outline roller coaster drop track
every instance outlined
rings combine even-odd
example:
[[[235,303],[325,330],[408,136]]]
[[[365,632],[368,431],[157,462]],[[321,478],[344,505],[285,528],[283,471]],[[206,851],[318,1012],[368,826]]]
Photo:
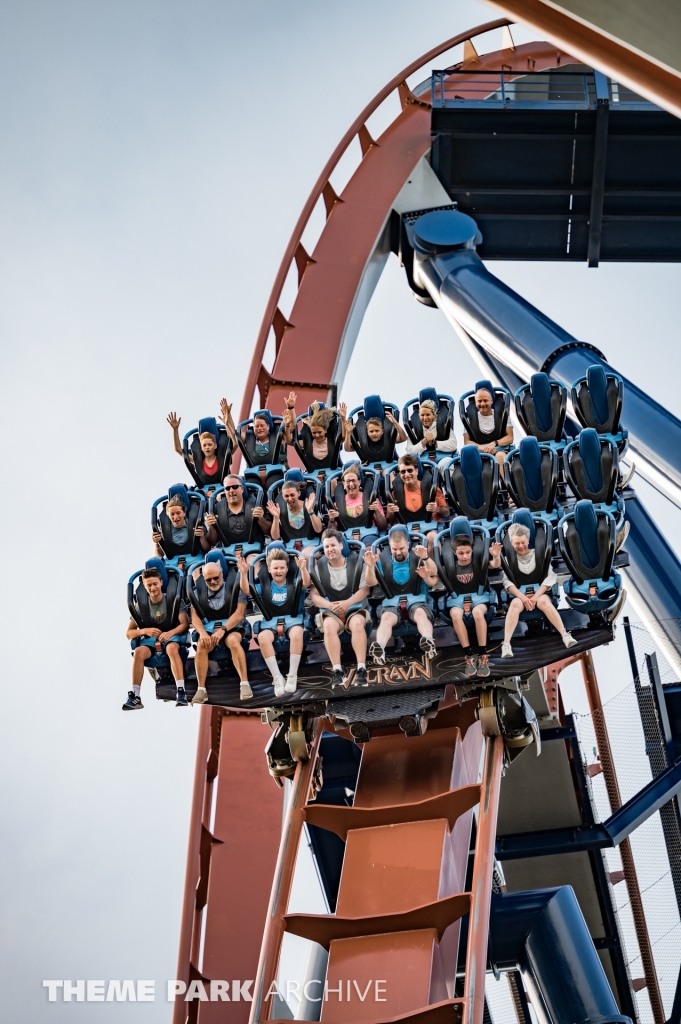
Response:
[[[312,939],[329,952],[326,978],[332,992],[347,979],[388,979],[386,1003],[324,1003],[324,1022],[355,1020],[482,1024],[498,803],[504,756],[503,737],[483,734],[471,701],[460,704],[450,697],[424,736],[378,735],[364,746],[353,807],[314,806],[317,753],[326,719],[316,720],[307,760],[298,762],[282,831],[281,792],[273,784],[262,753],[267,736],[258,712],[201,706],[177,978],[188,983],[213,979],[255,979],[252,1002],[175,1002],[172,1023],[230,1021],[255,1024],[277,1018],[272,992],[285,931]],[[457,71],[505,70],[511,75],[555,67],[568,58],[547,42],[513,47],[506,19],[498,19],[449,39],[406,68],[375,97],[344,136],[320,176],[300,216],[279,269],[258,336],[241,407],[241,421],[250,416],[257,390],[261,406],[279,413],[289,389],[296,389],[304,406],[338,393],[367,304],[389,253],[388,235],[391,210],[406,211],[434,205],[417,201],[431,185],[415,173],[431,146],[430,106],[424,93],[411,91],[406,79],[457,44],[464,44],[464,59]],[[319,916],[286,913],[304,822],[335,832],[347,841],[336,914]],[[393,92],[399,96],[401,112],[378,139],[372,139],[366,121]],[[353,140],[358,139],[363,159],[340,195],[329,180]],[[455,975],[461,920],[469,920],[463,992],[455,992],[444,980]],[[318,202],[323,202],[327,219],[315,248],[308,254],[301,239]],[[473,39],[494,29],[503,29],[506,49],[478,56]],[[282,291],[294,264],[299,278],[295,301],[287,317],[280,308]],[[264,368],[265,350],[273,334],[276,349],[272,370]],[[477,808],[472,876],[468,870],[471,826]],[[656,986],[653,968],[645,974],[653,1005]],[[658,991],[655,1020],[663,1021]]]

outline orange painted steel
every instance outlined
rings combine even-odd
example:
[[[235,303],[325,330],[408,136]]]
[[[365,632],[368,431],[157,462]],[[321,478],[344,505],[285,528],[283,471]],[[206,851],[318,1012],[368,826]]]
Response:
[[[273,877],[253,994],[249,1018],[250,1022],[267,1020],[272,1002],[267,995],[272,985],[276,980],[285,926],[285,916],[293,881],[299,842],[305,821],[304,809],[310,793],[322,733],[327,719],[318,719],[315,725],[309,760],[297,763]],[[233,928],[233,934],[238,942],[238,928]]]
[[[343,338],[366,268],[396,197],[416,165],[430,148],[430,104],[413,96],[405,84],[406,78],[452,46],[509,23],[507,19],[499,19],[453,37],[408,66],[379,92],[346,133],[318,179],[299,218],[277,274],[259,332],[244,393],[240,419],[249,417],[257,386],[260,390],[262,404],[276,412],[283,408],[283,399],[292,385],[304,396],[305,404],[315,399],[326,399]],[[460,66],[474,70],[498,70],[503,66],[513,75],[554,66],[562,57],[550,43],[533,43],[480,56],[471,56]],[[369,137],[364,122],[394,90],[398,90],[403,110],[376,142]],[[340,196],[334,192],[328,179],[355,136],[359,135],[363,154],[361,162]],[[301,238],[315,206],[323,195],[328,219],[311,256],[302,249]],[[289,269],[296,260],[300,284],[288,321],[278,306]],[[276,339],[276,356],[271,375],[261,364],[272,328]]]
[[[596,67],[604,73],[681,118],[681,75],[644,54],[560,9],[552,3],[541,0],[486,0],[491,5],[515,20],[522,22],[545,34],[559,46],[565,48],[587,64]]]
[[[485,1004],[485,980],[488,951],[489,921],[491,902],[499,795],[503,764],[504,746],[502,736],[488,736],[486,742],[480,809],[477,825],[477,833],[471,895],[471,906],[464,986],[464,999],[465,1003],[463,1024],[482,1024]]]

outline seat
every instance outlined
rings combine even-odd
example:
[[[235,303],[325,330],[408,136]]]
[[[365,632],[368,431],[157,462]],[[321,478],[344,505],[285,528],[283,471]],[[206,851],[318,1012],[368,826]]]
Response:
[[[429,594],[423,594],[423,580],[414,572],[420,560],[413,550],[414,546],[420,545],[427,547],[426,537],[421,533],[411,529],[407,530],[410,544],[409,561],[412,572],[412,578],[410,584],[398,585],[392,580],[392,558],[389,545],[391,535],[398,531],[404,532],[406,527],[399,525],[391,528],[385,536],[379,538],[372,546],[372,552],[379,555],[379,560],[376,564],[375,571],[378,584],[384,595],[383,605],[394,605],[399,617],[398,625],[393,628],[393,637],[410,637],[418,635],[418,628],[408,619],[408,611],[411,604],[425,597],[426,603],[432,608],[432,600]]]
[[[434,528],[433,513],[427,511],[422,518],[421,513],[426,505],[434,501],[439,483],[439,476],[438,465],[426,459],[415,456],[419,463],[417,474],[421,489],[421,510],[412,512],[406,508],[404,496],[404,484],[398,470],[398,463],[395,462],[385,468],[383,473],[385,490],[388,501],[395,503],[400,507],[400,514],[403,522],[413,528],[425,533],[429,525]]]
[[[180,482],[168,488],[168,493],[155,500],[151,510],[151,524],[153,533],[160,533],[162,538],[161,545],[164,551],[165,561],[182,569],[203,557],[200,538],[196,536],[195,529],[203,524],[206,501],[205,495],[200,491],[189,489]],[[167,501],[176,496],[180,497],[187,510],[186,522],[188,530],[188,538],[186,544],[178,545],[172,540],[172,524],[166,512]]]
[[[528,509],[522,508],[516,510],[509,520],[501,524],[496,533],[496,541],[502,544],[501,557],[502,567],[509,580],[524,594],[536,592],[550,571],[554,545],[554,527],[549,518],[541,512],[532,512]],[[527,527],[530,531],[529,546],[535,553],[535,569],[531,574],[519,572],[517,555],[508,535],[508,528],[515,523]],[[546,620],[542,612],[538,610],[530,611],[522,611],[520,615],[521,621]],[[555,584],[550,593],[553,603],[557,605],[559,597],[559,587]]]
[[[466,445],[445,464],[443,472],[443,482],[450,503],[458,515],[464,516],[473,521],[481,521],[483,525],[497,520],[496,504],[499,482],[498,462],[493,455],[481,452],[475,445]]]
[[[313,454],[313,439],[310,426],[305,421],[312,416],[315,411],[313,407],[309,406],[307,413],[297,417],[293,441],[294,446],[306,470],[311,473],[323,469],[329,471],[339,468],[341,464],[340,453],[344,438],[343,427],[340,415],[336,411],[327,431],[328,455],[324,460],[317,460]],[[319,412],[327,408],[326,403],[317,403]]]
[[[272,629],[275,635],[274,648],[277,653],[283,653],[289,650],[288,631],[294,625],[304,625],[302,577],[294,558],[290,556],[286,578],[287,596],[284,606],[276,606],[272,600],[271,591],[272,578],[269,573],[266,562],[267,554],[276,547],[286,551],[286,547],[282,542],[276,541],[267,545],[265,551],[256,557],[249,566],[249,586],[252,600],[264,617],[254,623],[253,630],[255,636],[263,629]],[[306,629],[304,633],[304,643],[307,644],[310,632]]]
[[[237,442],[247,464],[242,475],[246,480],[262,487],[266,490],[283,477],[286,467],[281,461],[282,447],[285,451],[285,431],[283,417],[274,415],[268,410],[258,410],[248,419],[240,422],[236,429]],[[269,434],[272,446],[266,456],[260,455],[256,449],[256,438],[253,427],[255,417],[266,419],[269,425]]]
[[[214,417],[208,417],[200,420],[197,428],[194,428],[186,433],[183,440],[183,456],[185,464],[197,486],[203,489],[209,490],[220,484],[229,471],[233,449],[232,441],[224,425],[218,424]],[[203,455],[200,443],[200,437],[201,433],[212,433],[217,443],[218,472],[214,474],[208,475],[203,472]]]
[[[540,442],[563,445],[562,439],[567,409],[567,388],[560,382],[549,378],[544,372],[533,374],[529,383],[519,388],[515,395],[515,407],[519,422],[527,435],[534,437]]]
[[[460,516],[454,519],[448,527],[437,535],[433,548],[433,558],[438,570],[438,574],[448,593],[447,607],[459,606],[463,608],[465,614],[470,614],[474,606],[479,603],[488,604],[487,621],[492,621],[496,613],[496,598],[488,585],[490,536],[487,529],[479,524],[472,524],[467,518]],[[456,578],[456,562],[452,542],[454,538],[463,535],[469,536],[473,544],[473,550],[471,566],[473,577],[464,590]]]
[[[396,405],[382,400],[379,395],[372,395],[365,398],[362,406],[357,407],[351,411],[350,417],[353,421],[352,436],[353,445],[363,464],[392,463],[396,458],[395,446],[397,435],[395,426],[385,417],[386,410],[399,420],[399,410]],[[367,434],[366,424],[370,418],[377,418],[382,421],[384,432],[380,442],[371,442]]]
[[[177,626],[185,595],[185,579],[183,571],[178,567],[170,565],[163,559],[155,557],[147,560],[143,568],[133,573],[128,582],[127,597],[128,608],[132,619],[140,629],[147,627],[151,621],[148,611],[149,607],[149,596],[141,581],[142,573],[147,569],[156,569],[160,573],[162,581],[162,591],[166,599],[168,629]],[[170,671],[170,663],[166,654],[157,650],[145,663],[146,668]],[[181,656],[186,657],[188,641],[188,634],[181,634],[174,639],[180,646]],[[133,639],[130,646],[133,650],[142,643],[140,639]]]
[[[406,432],[412,443],[416,444],[423,440],[424,429],[419,416],[419,410],[424,401],[429,400],[433,401],[437,409],[436,427],[438,441],[447,440],[451,432],[454,414],[454,401],[452,397],[447,395],[438,393],[435,388],[427,388],[420,391],[418,397],[408,400],[405,404],[402,411],[402,421]],[[433,458],[437,459],[446,456],[446,453],[433,452]],[[431,458],[430,454],[426,457]]]
[[[359,462],[349,462],[344,464],[344,468],[353,463],[358,469],[366,512],[362,516],[352,517],[347,514],[345,503],[345,491],[342,481],[342,470],[337,470],[327,475],[324,489],[325,501],[327,508],[335,506],[339,513],[339,518],[332,523],[350,539],[364,542],[364,538],[370,535],[376,536],[378,532],[372,521],[372,513],[367,509],[376,500],[383,479],[380,471],[369,467],[362,467]]]
[[[516,505],[537,512],[554,513],[555,498],[558,481],[558,453],[548,445],[539,443],[536,437],[531,436],[522,439],[518,447],[507,454],[504,461],[506,485]]]
[[[243,498],[246,517],[246,535],[241,541],[234,541],[229,529],[229,512],[223,485],[210,496],[208,504],[208,512],[216,517],[217,522],[215,528],[221,545],[226,554],[237,557],[261,551],[263,542],[263,534],[257,519],[253,517],[253,509],[263,505],[264,493],[262,488],[239,477],[244,487]]]
[[[563,457],[566,478],[576,498],[588,500],[609,511],[615,516],[619,531],[624,511],[624,502],[616,492],[619,475],[619,453],[616,445],[608,435],[599,435],[594,428],[584,428],[575,440],[566,446]]]
[[[226,555],[222,550],[214,549],[206,554],[203,564],[217,563],[222,570],[226,588],[227,603],[221,612],[214,612],[208,604],[209,592],[202,573],[198,574],[194,580],[191,573],[187,575],[186,583],[187,595],[192,606],[200,617],[207,632],[211,634],[218,628],[224,625],[228,618],[236,611],[240,590],[240,578],[237,567],[237,558]],[[211,651],[211,659],[222,660],[232,657],[224,644],[220,644]],[[248,650],[250,635],[250,629],[247,624],[242,643],[244,650]],[[198,635],[195,631],[191,636],[195,644],[198,640]]]
[[[620,421],[623,401],[624,387],[622,378],[613,371],[607,369],[601,364],[594,364],[587,369],[586,375],[573,383],[571,391],[571,399],[575,414],[583,428],[594,428],[599,435],[608,435],[618,447],[621,455],[625,452],[628,432],[621,428]]]
[[[478,381],[473,390],[464,393],[459,400],[459,416],[466,432],[471,440],[477,444],[488,444],[495,438],[503,437],[507,429],[511,398],[511,394],[506,388],[493,386],[489,380]],[[494,438],[488,434],[484,434],[479,428],[478,411],[475,405],[475,395],[480,388],[486,388],[493,396],[494,400],[493,407],[495,422]]]
[[[564,586],[565,595],[569,605],[575,609],[590,614],[609,610],[617,604],[621,594],[621,578],[613,568],[616,539],[616,522],[610,512],[596,507],[589,500],[579,500],[571,512],[559,521],[559,541],[562,555],[572,577]]]
[[[347,560],[346,564],[348,583],[345,591],[334,591],[330,584],[328,568],[324,571],[323,562],[320,567],[320,560],[325,557],[323,544],[319,544],[310,554],[308,561],[308,570],[312,582],[322,597],[330,601],[345,600],[359,589],[361,577],[365,567],[363,559],[363,555],[366,548],[362,542],[344,537],[342,544],[342,553]],[[342,631],[340,635],[341,644],[350,644],[352,639],[349,631]],[[371,631],[371,622],[367,620],[366,629],[368,635]],[[359,605],[350,606],[349,611],[358,608]]]
[[[315,494],[315,512],[321,515],[323,490],[322,483],[315,474],[304,474],[299,468],[292,468],[285,472],[283,479],[273,484],[267,492],[268,500],[276,503],[281,510],[280,527],[283,542],[287,551],[299,551],[306,546],[306,541],[313,540],[317,543],[318,535],[312,529],[309,520],[309,515],[306,510],[304,526],[298,530],[291,528],[287,516],[287,506],[282,495],[282,491],[287,483],[294,483],[302,486],[300,497],[303,504],[310,494]]]

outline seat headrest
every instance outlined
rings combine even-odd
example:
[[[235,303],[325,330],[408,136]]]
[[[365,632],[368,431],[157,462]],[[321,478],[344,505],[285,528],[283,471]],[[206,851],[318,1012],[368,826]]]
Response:
[[[207,433],[211,433],[215,438],[217,442],[218,439],[218,426],[214,417],[207,417],[200,420],[198,426],[198,434]]]
[[[574,520],[578,538],[581,556],[585,566],[595,569],[598,565],[600,560],[600,554],[598,542],[598,518],[593,503],[587,500],[579,500],[574,507]]]
[[[323,402],[316,402],[317,410],[314,409],[312,404],[309,406],[307,415],[311,417],[315,411],[319,411],[323,410],[327,408],[326,404]]]
[[[188,510],[190,506],[190,497],[186,486],[183,482],[169,486],[168,491],[168,499],[177,496],[179,496]]]
[[[535,437],[528,436],[522,439],[519,446],[519,457],[525,480],[525,485],[528,497],[533,501],[540,501],[543,492],[541,468],[542,454],[538,441]]]
[[[511,522],[524,526],[530,530],[529,547],[533,549],[535,547],[536,531],[534,518],[528,509],[521,508],[516,510],[511,517]]]
[[[261,409],[253,413],[252,419],[259,418],[265,419],[267,421],[270,432],[274,432],[275,427],[271,412],[266,409]]]
[[[264,552],[265,556],[274,550],[281,550],[286,551],[285,544],[281,541],[272,541],[266,545]]]
[[[282,490],[284,485],[288,483],[303,484],[305,483],[305,478],[301,469],[297,468],[293,468],[286,471],[283,481]]]
[[[422,405],[425,400],[430,400],[435,402],[436,408],[439,404],[439,399],[438,394],[435,388],[424,388],[419,393],[419,405]]]
[[[600,424],[606,424],[609,418],[608,401],[607,393],[608,389],[607,375],[602,365],[594,364],[587,369],[586,380],[595,421]]]
[[[228,566],[223,552],[217,549],[213,549],[206,554],[205,559],[205,563],[214,562],[218,564],[222,571],[225,579],[227,578],[228,572]]]
[[[365,397],[363,405],[365,420],[375,417],[383,421],[384,417],[384,410],[383,403],[379,395],[373,395]]]
[[[351,466],[358,471],[361,486],[365,485],[364,484],[364,472],[360,461],[354,459],[344,463],[343,464],[341,472],[342,473],[350,466]]]
[[[579,451],[582,458],[584,473],[587,485],[592,492],[596,493],[600,491],[603,485],[601,458],[601,444],[599,436],[596,430],[592,428],[586,428],[580,432],[578,444]]]
[[[162,559],[157,557],[152,557],[145,562],[145,569],[155,569],[159,571],[162,581],[162,592],[165,593],[167,589],[168,581],[168,576],[167,569]]]
[[[546,432],[550,430],[552,426],[551,401],[551,384],[547,373],[538,373],[532,375],[530,382],[530,391],[534,403],[536,423],[542,432]]]
[[[452,521],[449,528],[449,532],[451,539],[459,535],[467,535],[473,538],[473,532],[469,520],[465,517],[461,516],[457,516]]]
[[[490,394],[493,401],[495,397],[495,391],[491,381],[487,380],[482,380],[475,383],[474,394],[479,390],[487,390]]]
[[[461,450],[460,457],[460,464],[465,484],[466,491],[472,506],[478,508],[482,505],[484,498],[482,483],[482,459],[478,448],[474,445],[464,445]]]
[[[410,539],[409,536],[409,532],[406,526],[402,524],[397,524],[390,528],[388,532],[388,538],[392,537],[398,533],[402,533],[406,536],[408,544]]]

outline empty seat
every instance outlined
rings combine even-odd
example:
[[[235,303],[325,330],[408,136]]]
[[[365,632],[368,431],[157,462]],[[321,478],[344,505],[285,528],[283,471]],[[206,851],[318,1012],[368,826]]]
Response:
[[[502,387],[493,387],[490,381],[484,380],[476,383],[475,388],[461,396],[459,403],[459,416],[466,432],[470,439],[477,444],[487,444],[496,439],[505,436],[507,428],[510,409],[511,395],[507,389]],[[478,411],[475,405],[475,395],[479,389],[487,389],[493,395],[494,433],[489,435],[481,431],[478,416]]]
[[[443,441],[448,439],[452,429],[454,413],[454,401],[452,397],[447,395],[438,393],[434,388],[426,388],[420,391],[417,398],[413,398],[405,403],[402,413],[402,420],[406,433],[414,445],[423,440],[424,430],[419,414],[419,409],[425,401],[433,401],[437,410],[435,424],[438,441]]]
[[[596,507],[589,500],[579,500],[571,512],[562,518],[559,524],[559,539],[562,556],[573,578],[564,585],[565,597],[572,608],[588,613],[604,611],[612,608],[617,603],[621,593],[621,580],[619,574],[612,569],[615,552],[616,534],[615,518],[608,511]]]
[[[583,427],[596,429],[597,433],[611,435],[622,451],[627,432],[621,429],[620,422],[623,399],[623,380],[619,375],[599,364],[595,364],[588,368],[585,376],[574,382],[571,392],[571,399],[575,414]]]
[[[505,459],[505,475],[506,485],[511,494],[516,505],[528,509],[533,512],[553,513],[558,477],[558,452],[547,445],[540,445],[535,436],[522,439],[517,449],[509,453]]]
[[[578,499],[585,499],[604,507],[619,518],[623,514],[624,504],[616,492],[619,475],[619,455],[617,445],[607,436],[599,435],[594,428],[583,429],[576,440],[567,445],[564,452],[564,463],[565,475],[572,490]]]
[[[475,445],[466,445],[447,463],[443,473],[445,490],[451,504],[457,513],[471,520],[483,520],[490,521],[496,518],[496,503],[499,484],[499,475],[498,462],[493,455],[481,452]]]
[[[515,408],[520,423],[526,433],[541,442],[561,443],[567,408],[567,389],[560,381],[551,380],[546,373],[532,374],[530,382],[517,390],[515,397]]]
[[[337,469],[341,464],[340,451],[344,438],[343,425],[339,413],[335,411],[326,432],[326,437],[328,449],[327,456],[321,459],[315,456],[313,450],[313,436],[311,427],[307,421],[318,411],[326,410],[326,403],[317,403],[317,409],[310,406],[306,414],[297,417],[295,431],[293,437],[293,444],[305,467],[308,472],[315,472],[321,469],[330,470]]]
[[[202,492],[189,489],[182,483],[170,486],[167,494],[162,496],[154,502],[151,512],[152,532],[161,534],[161,545],[166,559],[177,563],[181,567],[202,556],[201,540],[195,533],[196,528],[202,526],[206,500]],[[167,502],[174,497],[180,497],[186,511],[186,526],[180,530],[187,535],[184,541],[178,540],[178,529],[174,527],[166,510]]]
[[[214,417],[208,417],[199,421],[198,427],[191,430],[186,433],[183,440],[183,456],[185,464],[196,484],[203,489],[220,484],[229,471],[233,448],[231,439],[224,425],[218,424]],[[217,446],[217,466],[214,472],[207,473],[204,467],[204,456],[201,448],[200,435],[207,432],[214,436]]]
[[[385,402],[377,395],[372,395],[364,399],[363,405],[352,410],[349,417],[353,420],[352,436],[352,443],[354,448],[358,453],[362,462],[366,464],[385,463],[393,462],[396,458],[395,446],[397,437],[397,432],[394,424],[386,418],[386,411],[390,412],[397,420],[399,416],[399,408],[391,403]],[[383,426],[383,436],[377,441],[371,441],[367,433],[367,422],[374,418],[380,420]]]

